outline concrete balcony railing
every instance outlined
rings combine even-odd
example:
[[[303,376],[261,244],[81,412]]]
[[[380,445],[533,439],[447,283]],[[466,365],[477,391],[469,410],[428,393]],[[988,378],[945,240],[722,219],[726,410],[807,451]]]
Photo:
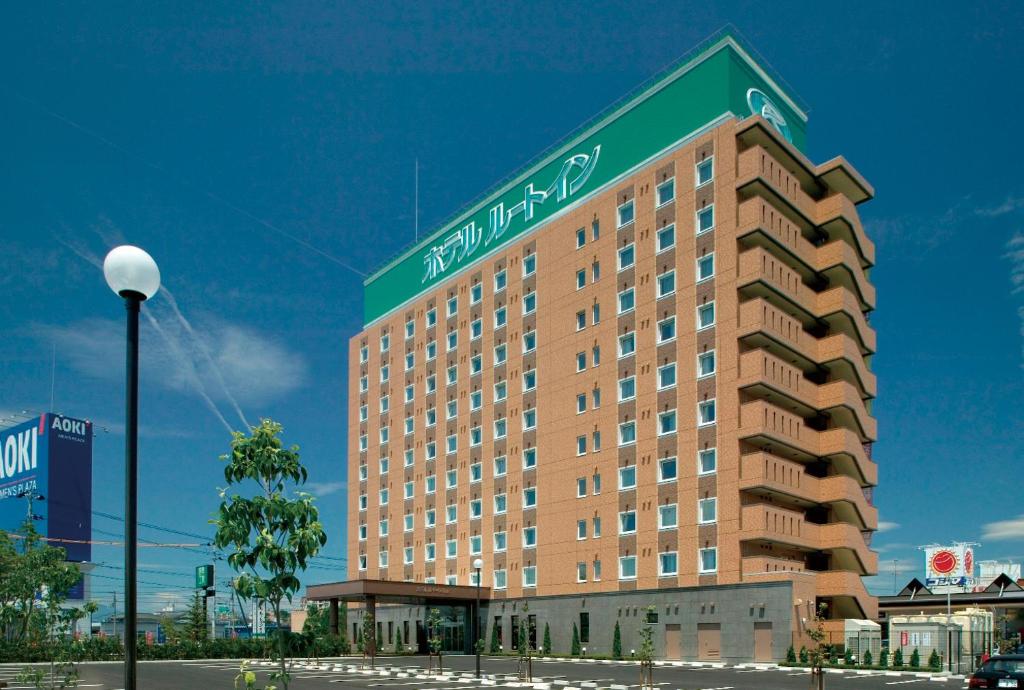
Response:
[[[772,246],[773,253],[777,252],[776,247],[782,247],[798,261],[806,273],[819,274],[838,284],[848,284],[856,291],[864,309],[873,309],[876,303],[875,287],[868,281],[857,252],[849,243],[838,240],[817,247],[809,241],[799,226],[767,200],[761,197],[754,197],[740,202],[738,210],[738,238],[763,239],[754,243],[763,246]]]
[[[829,413],[836,423],[858,431],[864,442],[875,440],[877,436],[877,422],[868,411],[859,391],[853,384],[843,380],[838,380],[819,385],[808,380],[799,368],[765,350],[752,350],[741,354],[739,362],[738,388],[750,390],[754,396],[763,397],[778,394],[789,398],[816,413]]]
[[[783,544],[809,551],[833,552],[843,550],[853,554],[860,568],[860,574],[877,574],[877,555],[868,548],[859,530],[854,526],[843,523],[834,523],[822,525],[806,522],[803,513],[769,504],[744,505],[741,511],[741,540],[753,540]]]
[[[761,576],[778,573],[799,573],[806,572],[804,560],[762,556],[750,556],[741,558],[741,576]]]
[[[877,598],[869,594],[863,582],[861,575],[848,571],[835,570],[816,573],[816,588],[819,597],[850,598],[862,611],[858,614],[850,611],[850,617],[859,617],[873,620],[877,619]],[[836,602],[839,608],[842,608],[841,602]]]
[[[845,287],[836,287],[819,293],[811,289],[801,278],[800,274],[770,252],[760,247],[755,247],[740,253],[737,286],[748,289],[748,293],[768,297],[774,292],[796,304],[809,315],[857,338],[867,352],[875,352],[876,335],[863,316],[860,300]],[[836,316],[841,313],[845,316],[852,328]]]
[[[832,615],[842,617],[877,619],[877,599],[868,593],[860,575],[855,572],[842,570],[822,571],[804,570],[802,562],[782,558],[744,557],[741,563],[741,578],[745,581],[777,581],[782,580],[805,583],[813,583],[816,596],[833,599]]]
[[[866,262],[872,266],[875,262],[875,245],[866,235],[855,207],[851,200],[842,194],[834,194],[823,199],[816,204],[814,220],[817,226],[821,227],[826,226],[841,225],[846,228],[842,235],[844,240],[854,244]]]
[[[805,473],[804,465],[764,452],[744,454],[741,458],[739,489],[763,494],[770,494],[791,496],[821,505],[845,503],[853,507],[859,519],[858,529],[877,530],[878,510],[870,504],[863,491],[858,479],[844,475],[836,475],[819,478]]]
[[[845,362],[845,366],[837,368],[837,373],[843,377],[848,372],[865,397],[874,398],[876,391],[876,380],[874,374],[867,368],[859,346],[850,336],[840,333],[819,339],[805,331],[800,321],[762,298],[757,298],[740,303],[738,338],[750,340],[755,346],[772,350],[774,354],[782,354],[774,351],[780,349],[794,353],[806,363],[832,368],[841,361]]]

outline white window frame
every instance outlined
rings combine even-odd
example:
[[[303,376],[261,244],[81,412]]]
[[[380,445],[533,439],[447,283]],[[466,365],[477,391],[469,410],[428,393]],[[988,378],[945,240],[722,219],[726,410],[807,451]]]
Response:
[[[624,491],[635,490],[637,487],[637,466],[636,464],[619,467],[617,471],[618,481],[618,491]],[[632,484],[626,484],[624,478],[624,472],[632,475]]]
[[[678,515],[678,503],[672,503],[670,504],[662,504],[658,506],[658,529],[661,530],[675,529],[679,526]],[[670,523],[665,520],[664,511],[671,508],[674,512],[674,521]]]
[[[673,577],[678,576],[678,551],[666,551],[658,553],[658,565],[659,577]],[[663,558],[668,556],[672,556],[675,560],[675,569],[671,571],[665,570]]]
[[[717,413],[716,398],[710,398],[710,399],[698,402],[698,414],[697,419],[698,427],[713,426],[717,421]],[[703,421],[702,416],[702,411],[706,406],[710,406],[713,418],[709,421]]]
[[[633,445],[636,443],[636,420],[625,422],[623,422],[618,425],[618,442],[619,447]],[[632,427],[633,434],[633,439],[629,441],[623,441],[624,436],[623,432],[626,427]]]
[[[715,205],[712,203],[700,209],[696,212],[695,226],[695,235],[701,235],[714,230],[715,228]],[[710,214],[711,218],[711,224],[708,228],[701,230],[701,218],[706,214]]]
[[[618,396],[616,400],[620,403],[636,399],[636,379],[635,374],[618,380],[617,391]],[[623,384],[629,382],[632,387],[632,395],[623,396]]]
[[[675,177],[673,176],[656,185],[655,196],[655,208],[660,208],[675,200]],[[665,200],[661,199],[662,189],[670,185],[671,185],[672,191],[671,196]]]
[[[625,227],[631,223],[635,222],[635,199],[631,199],[617,206],[616,214],[617,226],[617,230]],[[629,216],[628,220],[623,221],[624,212],[628,209]]]
[[[716,312],[715,301],[712,300],[697,307],[696,329],[699,331],[705,330],[714,327],[716,322]],[[706,309],[711,309],[711,322],[705,325],[701,325],[701,312]]]
[[[618,560],[619,568],[619,581],[631,581],[637,579],[637,555],[630,555],[628,556],[620,556]],[[632,564],[632,575],[625,575],[625,565],[627,562]]]
[[[666,318],[656,322],[656,334],[657,344],[661,344],[671,342],[677,339],[678,331],[675,314]],[[662,325],[671,323],[672,334],[667,337],[663,337],[662,332]]]
[[[620,247],[617,251],[617,272],[619,272],[634,267],[636,263],[636,248],[635,243],[630,243]],[[628,252],[630,259],[629,264],[624,264],[623,259],[623,255]]]
[[[717,497],[716,496],[699,499],[697,503],[697,518],[698,524],[704,525],[709,524],[715,524],[717,521]],[[707,506],[711,506],[711,510],[713,514],[711,518],[707,519],[704,514],[704,508]]]
[[[700,574],[713,573],[717,572],[717,547],[707,547],[698,549],[698,571]],[[704,566],[704,553],[710,553],[713,557],[715,564],[713,568],[707,570]]]
[[[714,178],[714,156],[712,155],[695,164],[694,177],[695,183],[695,188],[700,188],[713,182]],[[707,180],[700,182],[700,169],[706,165],[710,165],[711,173]]]
[[[656,245],[656,253],[660,253],[673,248],[676,244],[676,231],[674,223],[670,223],[657,230],[655,239]],[[663,233],[671,233],[672,238],[670,243],[663,245],[662,240]]]
[[[661,299],[673,295],[676,291],[676,273],[675,269],[670,269],[656,276],[656,298]],[[671,289],[663,292],[662,285],[662,279],[666,278],[671,276],[672,284]]]
[[[715,276],[715,252],[709,252],[696,260],[696,270],[695,268],[696,283],[702,283],[711,279]],[[707,276],[701,276],[701,264],[706,261],[710,261],[711,271]]]
[[[697,457],[697,471],[699,476],[711,475],[717,472],[717,447],[711,447],[698,450]],[[713,466],[711,470],[704,469],[704,458],[710,455],[713,460]]]
[[[670,409],[658,413],[658,418],[657,420],[658,426],[657,430],[658,436],[665,436],[674,434],[678,432],[678,415],[676,409]],[[666,432],[663,428],[662,419],[671,416],[673,420],[673,428]]]
[[[711,349],[697,355],[697,378],[700,379],[716,375],[716,368],[717,364],[715,350]],[[708,359],[710,359],[711,363],[711,370],[708,372],[703,372],[702,363]]]
[[[631,312],[635,309],[636,305],[635,287],[629,287],[617,293],[617,298],[616,302],[617,306],[617,314],[620,315]],[[631,305],[623,309],[623,298],[628,294],[631,300]]]
[[[637,533],[638,523],[637,513],[636,509],[619,512],[618,527],[618,535],[629,535]],[[632,521],[633,525],[632,529],[629,529],[624,526],[624,518],[632,513]]]

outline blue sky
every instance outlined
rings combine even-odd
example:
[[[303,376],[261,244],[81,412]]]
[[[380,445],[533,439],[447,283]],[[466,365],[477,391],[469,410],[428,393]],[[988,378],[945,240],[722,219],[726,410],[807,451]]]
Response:
[[[344,557],[346,342],[361,327],[360,276],[408,244],[413,234],[413,160],[420,160],[420,224],[425,230],[729,21],[733,23],[810,106],[809,155],[818,162],[843,154],[875,185],[878,198],[860,209],[878,248],[876,326],[880,484],[875,494],[885,529],[874,537],[883,566],[874,591],[891,589],[894,558],[900,583],[921,570],[920,544],[958,539],[979,541],[978,559],[1024,558],[1024,509],[1015,477],[1024,446],[1024,188],[1016,136],[1024,96],[1011,78],[1023,65],[1020,4],[860,3],[852,16],[841,5],[814,3],[674,3],[263,4],[211,3],[69,4],[9,8],[0,35],[0,134],[3,144],[0,193],[0,378],[0,415],[50,408],[51,364],[55,350],[54,408],[97,423],[94,488],[97,511],[122,513],[122,309],[93,263],[121,241],[144,246],[160,263],[165,287],[147,309],[160,328],[143,323],[140,519],[149,524],[207,536],[229,428],[270,415],[285,424],[287,441],[300,444],[329,534],[328,557]],[[156,605],[158,593],[185,594],[201,552],[144,549],[143,611]],[[97,547],[98,574],[119,579],[120,550]],[[308,581],[342,579],[341,562],[324,558]],[[97,539],[117,539],[122,523],[96,515]],[[142,537],[156,541],[193,541],[192,537],[143,527]],[[95,582],[104,599],[120,585],[112,579]]]

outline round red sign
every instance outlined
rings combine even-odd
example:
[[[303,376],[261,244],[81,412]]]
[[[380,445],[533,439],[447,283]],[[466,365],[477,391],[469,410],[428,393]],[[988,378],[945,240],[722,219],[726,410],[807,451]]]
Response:
[[[949,550],[939,550],[933,554],[931,562],[931,569],[936,573],[940,575],[947,575],[953,572],[957,566],[957,557],[955,553]]]

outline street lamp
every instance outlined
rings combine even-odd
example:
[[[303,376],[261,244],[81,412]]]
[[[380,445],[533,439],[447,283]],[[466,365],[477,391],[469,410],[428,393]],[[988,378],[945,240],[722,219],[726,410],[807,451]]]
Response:
[[[138,419],[138,321],[141,303],[157,293],[160,283],[159,269],[150,255],[138,247],[123,245],[115,248],[108,253],[103,264],[104,275],[107,283],[113,291],[124,299],[127,313],[126,348],[125,511],[125,681],[124,690],[136,690],[137,624],[137,593],[136,584],[137,562],[137,489],[138,477],[137,454]]]
[[[483,564],[482,559],[478,557],[473,561],[473,566],[476,571],[476,608],[474,645],[476,666],[475,673],[478,679],[481,675],[480,652],[481,640],[480,631],[481,626],[480,615],[480,601],[481,571]]]

